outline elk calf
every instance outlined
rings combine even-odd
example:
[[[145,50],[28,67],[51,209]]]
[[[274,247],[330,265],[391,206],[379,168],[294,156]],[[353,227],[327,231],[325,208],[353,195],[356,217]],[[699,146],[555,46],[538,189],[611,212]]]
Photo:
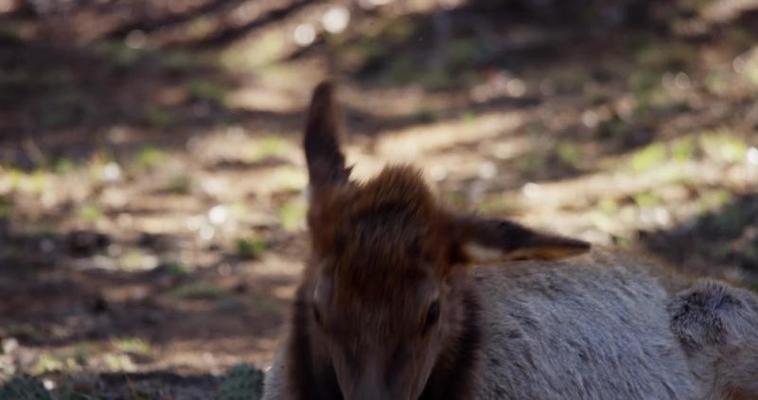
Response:
[[[758,391],[758,328],[756,297],[750,293],[713,282],[692,285],[665,283],[661,273],[639,261],[604,251],[590,252],[586,242],[538,232],[511,222],[455,213],[438,204],[417,170],[406,166],[387,167],[373,179],[360,183],[351,181],[339,144],[332,86],[325,83],[316,88],[311,104],[304,141],[310,184],[310,205],[308,220],[312,249],[296,299],[289,335],[266,378],[264,400],[347,399],[351,400],[486,399],[721,399],[733,390]]]

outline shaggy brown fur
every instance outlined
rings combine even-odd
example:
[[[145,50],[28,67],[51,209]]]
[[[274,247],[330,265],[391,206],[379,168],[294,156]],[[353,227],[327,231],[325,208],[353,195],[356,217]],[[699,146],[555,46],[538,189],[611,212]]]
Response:
[[[586,251],[590,247],[584,242],[534,232],[517,224],[454,214],[439,205],[417,169],[407,166],[386,167],[378,176],[363,183],[349,181],[349,172],[339,147],[339,130],[332,86],[326,82],[315,89],[310,109],[304,141],[310,184],[310,206],[308,216],[312,252],[295,305],[288,353],[290,397],[300,399],[351,399],[396,398],[448,399],[465,398],[480,336],[478,327],[479,301],[463,266],[472,256],[465,245],[473,243],[496,251],[503,258],[557,258]]]

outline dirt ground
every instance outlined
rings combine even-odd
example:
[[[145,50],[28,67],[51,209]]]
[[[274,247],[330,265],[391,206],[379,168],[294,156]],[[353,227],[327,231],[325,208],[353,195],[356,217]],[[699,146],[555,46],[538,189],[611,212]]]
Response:
[[[338,80],[348,138],[347,153],[358,178],[371,175],[388,162],[409,162],[421,167],[444,201],[456,207],[509,218],[607,246],[648,253],[682,271],[718,277],[758,289],[758,7],[749,2],[675,2],[675,9],[652,7],[644,23],[621,22],[588,24],[527,8],[494,12],[486,2],[392,2],[369,10],[343,1],[186,1],[172,10],[146,0],[130,14],[119,1],[67,6],[65,1],[40,10],[12,0],[0,37],[0,381],[26,373],[40,378],[61,397],[83,392],[92,398],[181,399],[212,398],[227,369],[242,362],[265,368],[278,344],[307,250],[304,232],[304,162],[299,145],[304,108],[311,88],[325,76]]]

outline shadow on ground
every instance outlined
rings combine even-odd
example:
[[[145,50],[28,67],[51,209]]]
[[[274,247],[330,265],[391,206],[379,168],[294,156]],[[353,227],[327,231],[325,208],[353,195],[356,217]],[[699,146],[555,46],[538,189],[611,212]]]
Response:
[[[686,271],[702,274],[713,270],[714,265],[720,266],[723,275],[744,282],[758,289],[758,243],[758,194],[749,194],[736,197],[718,210],[697,215],[684,223],[665,230],[640,233],[640,239],[647,249]]]

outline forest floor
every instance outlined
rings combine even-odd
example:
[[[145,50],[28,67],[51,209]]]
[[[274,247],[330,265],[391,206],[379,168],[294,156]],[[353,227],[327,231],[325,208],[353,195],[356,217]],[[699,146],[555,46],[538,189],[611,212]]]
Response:
[[[38,377],[61,398],[72,398],[183,399],[212,398],[223,374],[239,362],[266,367],[278,345],[307,250],[304,228],[306,178],[300,144],[304,110],[311,88],[326,76],[338,79],[348,135],[347,154],[357,177],[367,177],[389,162],[409,162],[421,167],[444,201],[455,207],[513,219],[601,245],[648,253],[679,270],[727,279],[758,289],[758,25],[749,13],[727,22],[694,18],[669,29],[607,27],[594,30],[506,18],[460,8],[440,14],[421,7],[390,5],[380,13],[355,13],[344,34],[319,36],[305,48],[294,43],[293,31],[302,42],[330,11],[334,24],[347,9],[338,2],[309,2],[285,12],[272,0],[247,9],[250,20],[277,19],[239,37],[209,34],[215,20],[174,22],[168,29],[151,31],[149,25],[99,31],[97,41],[73,23],[65,33],[72,43],[26,40],[26,36],[44,33],[54,38],[61,27],[53,20],[41,28],[20,17],[0,33],[0,132],[0,185],[0,381],[22,373]],[[70,21],[88,21],[92,9],[69,14]]]

